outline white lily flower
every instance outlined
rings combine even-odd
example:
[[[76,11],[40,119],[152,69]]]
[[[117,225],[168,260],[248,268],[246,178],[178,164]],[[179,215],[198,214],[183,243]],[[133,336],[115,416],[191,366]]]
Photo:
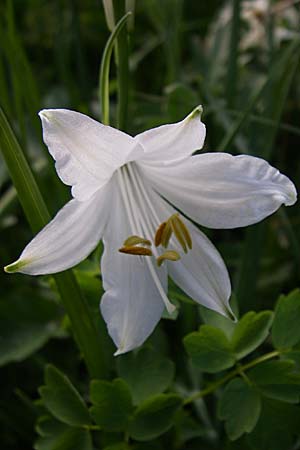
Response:
[[[234,228],[256,223],[276,211],[282,204],[291,205],[296,202],[296,191],[292,182],[262,159],[244,155],[235,157],[225,153],[192,154],[203,147],[205,136],[205,127],[201,120],[202,107],[198,107],[181,122],[161,126],[132,137],[123,132],[101,124],[81,113],[61,109],[40,111],[44,140],[56,162],[57,173],[63,182],[72,186],[73,199],[60,210],[55,217],[26,247],[18,260],[6,268],[7,272],[20,272],[33,275],[48,274],[65,270],[85,259],[103,238],[105,249],[101,263],[104,292],[101,302],[101,310],[110,334],[118,349],[116,354],[121,354],[141,345],[151,333],[159,320],[165,307],[171,313],[174,309],[167,296],[168,275],[195,301],[224,315],[232,316],[229,301],[231,289],[228,273],[219,253],[203,233],[177,210],[203,226],[215,228]]]

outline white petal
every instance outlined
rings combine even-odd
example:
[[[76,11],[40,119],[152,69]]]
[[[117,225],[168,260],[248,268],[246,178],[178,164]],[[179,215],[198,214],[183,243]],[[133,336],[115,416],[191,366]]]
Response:
[[[167,291],[167,275],[165,267],[159,269],[154,266],[151,256],[143,257],[132,255],[128,255],[118,252],[124,241],[127,237],[137,233],[130,225],[119,190],[114,193],[115,197],[111,207],[111,216],[104,234],[104,241],[105,251],[102,258],[101,265],[103,281],[103,286],[106,291],[101,300],[101,312],[107,324],[109,333],[118,348],[117,354],[125,353],[141,345],[152,332],[160,318],[164,309],[164,303],[149,268],[151,263],[159,279],[163,289]]]
[[[177,123],[169,124],[148,130],[136,136],[134,139],[144,147],[145,154],[141,156],[140,161],[145,164],[156,165],[165,164],[169,162],[187,157],[197,150],[203,147],[205,136],[205,126],[201,121],[202,106],[199,106],[183,120]]]
[[[232,228],[246,226],[258,222],[276,211],[282,204],[291,205],[295,203],[297,196],[294,184],[285,176],[263,159],[244,155],[234,156],[224,153],[209,153],[193,156],[181,162],[168,167],[144,167],[144,172],[156,190],[169,201],[195,221],[205,226],[213,228]]]
[[[59,272],[67,269],[75,265],[88,256],[97,245],[102,236],[108,214],[108,207],[110,202],[111,182],[98,192],[88,201],[83,202],[73,199],[64,206],[50,223],[44,227],[26,247],[17,261],[4,269],[9,272],[19,272],[34,275],[47,274]]]
[[[192,249],[186,254],[183,253],[181,248],[175,238],[171,239],[169,247],[181,253],[181,259],[175,262],[168,262],[168,271],[170,276],[181,289],[189,296],[198,303],[204,306],[220,313],[230,318],[235,318],[229,304],[229,300],[231,293],[231,286],[229,276],[223,260],[219,253],[207,237],[188,220],[181,216],[192,237]],[[161,199],[156,202],[156,208],[159,213],[161,222],[163,222],[176,212],[172,207]]]
[[[72,195],[79,200],[85,200],[89,198],[110,179],[114,171],[125,163],[131,158],[137,144],[132,137],[118,130],[100,123],[83,114],[73,111],[61,109],[43,110],[39,113],[43,127],[43,138],[48,147],[50,153],[56,161],[56,170],[62,181],[66,184],[72,186]]]

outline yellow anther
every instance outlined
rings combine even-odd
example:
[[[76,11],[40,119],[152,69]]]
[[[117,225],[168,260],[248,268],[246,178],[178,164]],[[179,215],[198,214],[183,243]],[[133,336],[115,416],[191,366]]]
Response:
[[[134,235],[132,236],[130,236],[124,241],[123,246],[125,247],[129,246],[142,245],[151,246],[151,241],[148,240],[144,238]]]
[[[185,254],[188,251],[186,241],[185,243],[185,238],[182,232],[181,226],[179,224],[177,215],[173,215],[170,219],[172,230],[174,233],[184,252]]]
[[[176,220],[176,221],[178,224],[187,244],[190,250],[191,248],[192,250],[192,239],[190,233],[188,229],[182,220],[179,215],[177,215]]]
[[[119,252],[132,255],[148,256],[152,256],[152,252],[151,249],[143,247],[137,246],[124,246],[119,249]]]
[[[154,240],[156,247],[160,245],[166,248],[168,247],[170,239],[173,233],[181,246],[184,252],[187,253],[188,249],[192,249],[192,239],[189,231],[182,219],[180,218],[178,213],[174,213],[167,221],[161,223],[158,228],[156,232]]]
[[[177,261],[181,258],[178,252],[177,252],[173,250],[169,250],[165,252],[157,258],[157,265],[160,267],[163,263],[166,260],[173,261]]]
[[[158,247],[162,242],[162,236],[167,224],[167,222],[162,222],[159,226],[155,234],[154,241],[156,247]]]
[[[163,231],[161,240],[162,246],[166,248],[169,244],[170,239],[172,235],[172,228],[170,224],[169,219],[166,223],[166,225]]]

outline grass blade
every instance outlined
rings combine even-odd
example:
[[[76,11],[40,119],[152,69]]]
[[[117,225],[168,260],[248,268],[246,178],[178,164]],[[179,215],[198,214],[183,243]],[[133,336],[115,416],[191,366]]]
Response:
[[[53,275],[63,303],[71,322],[75,339],[83,355],[91,376],[95,378],[101,378],[107,375],[106,359],[102,348],[101,337],[98,330],[97,330],[85,299],[82,294],[73,272],[69,270],[59,274]],[[2,110],[0,108],[0,147],[23,208],[26,216],[31,227],[34,232],[38,231],[49,222],[50,216],[28,163]]]

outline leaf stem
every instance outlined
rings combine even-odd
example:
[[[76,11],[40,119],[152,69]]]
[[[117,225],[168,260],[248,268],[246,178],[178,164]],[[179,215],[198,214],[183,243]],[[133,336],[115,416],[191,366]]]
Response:
[[[211,384],[206,388],[194,394],[189,397],[184,401],[184,405],[189,404],[198,399],[202,398],[207,395],[213,392],[228,381],[236,376],[253,367],[263,362],[278,356],[280,355],[280,351],[272,351],[253,360],[246,364],[237,366],[237,367],[228,373],[223,377]]]

